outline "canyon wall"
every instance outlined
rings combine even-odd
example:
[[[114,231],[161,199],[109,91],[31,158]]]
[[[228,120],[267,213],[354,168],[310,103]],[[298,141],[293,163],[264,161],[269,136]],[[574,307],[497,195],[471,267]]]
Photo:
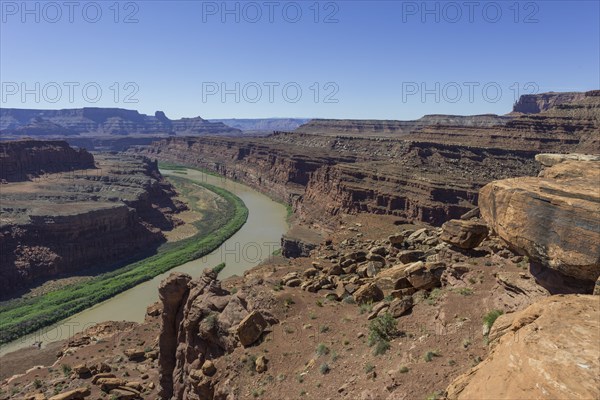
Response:
[[[97,155],[94,169],[82,169],[64,173],[44,174],[30,181],[2,184],[1,201],[2,219],[0,223],[0,292],[5,296],[9,296],[23,289],[55,277],[83,274],[90,268],[98,267],[105,270],[117,263],[152,253],[165,239],[160,230],[169,230],[179,223],[174,214],[186,207],[173,199],[175,193],[171,185],[164,181],[157,169],[157,165],[142,157]]]
[[[293,206],[296,213],[308,221],[327,222],[340,213],[356,213],[361,212],[396,215],[410,221],[422,221],[438,225],[451,218],[455,218],[477,205],[478,190],[490,181],[514,177],[536,175],[540,169],[533,156],[540,152],[599,152],[600,144],[595,136],[600,128],[600,92],[594,91],[573,97],[571,102],[563,102],[539,114],[508,117],[488,116],[459,117],[451,116],[427,116],[422,119],[433,124],[415,127],[414,121],[366,121],[314,120],[302,126],[296,132],[277,132],[265,138],[170,138],[131,150],[156,159],[205,168],[249,185]]]
[[[513,112],[528,114],[533,114],[548,110],[558,105],[580,100],[586,95],[581,92],[550,92],[546,93],[522,95],[513,107]]]
[[[92,155],[83,149],[77,150],[70,147],[66,141],[49,141],[19,140],[21,141],[0,142],[0,179],[10,182],[24,181],[44,173],[61,172],[65,172],[80,169],[94,168],[94,160]]]

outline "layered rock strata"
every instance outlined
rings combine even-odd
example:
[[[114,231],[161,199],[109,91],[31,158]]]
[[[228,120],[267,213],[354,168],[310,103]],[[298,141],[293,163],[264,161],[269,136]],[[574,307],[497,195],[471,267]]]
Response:
[[[172,201],[175,194],[173,187],[163,180],[155,164],[142,157],[120,157],[108,155],[96,156],[96,168],[42,175],[31,181],[2,184],[1,203],[2,219],[0,223],[0,291],[7,296],[29,286],[60,275],[80,273],[91,267],[108,267],[114,264],[152,252],[165,239],[160,230],[169,230],[181,222],[173,215],[186,207],[182,203]]]
[[[545,267],[557,271],[561,274],[586,282],[590,292],[593,285],[600,275],[600,161],[564,161],[542,171],[539,177],[524,177],[492,182],[481,189],[479,201],[482,216],[489,226],[515,250]]]
[[[73,149],[64,141],[48,141],[21,140],[17,141],[0,142],[0,180],[4,181],[13,182],[25,181],[45,173],[62,172],[77,170],[94,168],[94,158],[90,153],[83,149]]]
[[[322,120],[310,122],[292,133],[281,132],[262,138],[169,138],[135,150],[152,158],[205,168],[242,182],[292,205],[296,213],[308,221],[328,222],[341,213],[368,213],[396,215],[410,221],[423,221],[439,226],[448,219],[458,218],[477,204],[479,189],[490,181],[512,177],[536,175],[540,168],[533,157],[541,151],[565,151],[600,152],[600,142],[596,139],[600,118],[600,91],[577,95],[571,101],[558,102],[541,113],[502,118],[480,116],[476,118],[434,118],[435,124],[409,127],[395,121],[344,121]]]
[[[473,399],[483,399],[551,398],[560,399],[572,398],[591,399],[598,398],[600,394],[598,379],[600,372],[600,364],[598,356],[600,339],[600,303],[596,296],[571,295],[567,296],[553,296],[540,300],[522,311],[502,316],[495,322],[490,333],[490,338],[493,349],[484,361],[466,373],[457,378],[447,389],[448,400]]]

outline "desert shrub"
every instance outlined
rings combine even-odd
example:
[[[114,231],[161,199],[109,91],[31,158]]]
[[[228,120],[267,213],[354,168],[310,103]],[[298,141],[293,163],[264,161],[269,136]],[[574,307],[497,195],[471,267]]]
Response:
[[[226,264],[225,263],[221,263],[216,266],[212,268],[212,271],[218,275],[226,266]]]
[[[321,343],[317,345],[316,354],[320,356],[329,354],[330,350],[325,344]]]
[[[440,356],[439,352],[430,350],[431,351],[427,351],[424,355],[424,359],[426,362],[430,362],[432,361],[434,357],[440,357]]]
[[[378,355],[383,354],[390,348],[389,341],[398,336],[400,333],[397,328],[396,320],[392,316],[392,315],[386,312],[382,315],[378,316],[370,322],[369,329],[368,344],[370,347],[374,347],[374,354]]]

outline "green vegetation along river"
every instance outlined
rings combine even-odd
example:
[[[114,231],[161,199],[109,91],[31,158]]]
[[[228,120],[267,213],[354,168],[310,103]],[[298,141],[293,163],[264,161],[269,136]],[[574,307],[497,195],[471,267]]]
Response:
[[[143,321],[146,307],[158,299],[158,285],[172,271],[186,272],[195,277],[206,267],[213,267],[225,261],[227,268],[220,274],[222,278],[236,274],[241,274],[270,256],[279,246],[281,236],[287,229],[285,206],[242,184],[193,169],[162,170],[165,175],[192,181],[217,193],[234,206],[234,213],[226,224],[209,235],[198,240],[184,240],[180,244],[149,258],[98,277],[79,286],[75,285],[49,293],[28,303],[24,301],[13,306],[0,308],[0,329],[4,336],[24,327],[23,321],[33,321],[39,324],[36,331],[0,347],[0,356],[39,341],[45,343],[65,339],[87,327],[99,322],[111,320]],[[53,316],[54,324],[43,328]],[[55,315],[64,316],[57,319]]]

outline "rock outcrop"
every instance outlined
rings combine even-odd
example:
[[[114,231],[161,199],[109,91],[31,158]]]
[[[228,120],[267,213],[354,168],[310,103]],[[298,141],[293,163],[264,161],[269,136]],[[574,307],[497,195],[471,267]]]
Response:
[[[174,215],[186,206],[173,200],[175,193],[173,187],[162,178],[155,163],[143,157],[125,157],[105,154],[96,156],[96,167],[92,169],[79,169],[67,172],[41,175],[31,181],[2,184],[1,201],[2,221],[0,221],[0,291],[3,297],[56,276],[74,274],[93,267],[107,268],[117,263],[148,254],[166,239],[160,230],[170,230],[181,222]],[[51,157],[54,153],[52,144],[49,155],[37,158]],[[46,149],[41,145],[35,145],[32,149]]]
[[[211,400],[218,389],[219,380],[214,371],[206,362],[232,351],[240,343],[247,347],[257,340],[268,323],[259,311],[252,310],[242,293],[233,294],[221,288],[216,272],[207,268],[198,279],[193,280],[187,275],[173,272],[159,287],[160,299],[163,305],[162,324],[159,339],[160,351],[159,362],[160,384],[160,398],[166,400]]]
[[[441,240],[455,246],[465,249],[472,249],[478,246],[486,237],[488,233],[488,229],[486,225],[477,221],[465,220],[450,220],[442,225],[442,233],[440,237]]]
[[[600,352],[600,303],[597,296],[581,295],[559,295],[542,299],[522,311],[501,316],[496,320],[489,335],[493,349],[487,358],[471,370],[457,378],[447,389],[448,400],[473,399],[530,399],[535,398],[566,399],[570,398],[593,399],[600,397],[600,362],[598,356]]]
[[[83,149],[72,149],[66,141],[49,141],[20,140],[16,141],[0,141],[0,181],[17,182],[31,179],[45,173],[68,172],[75,170],[95,168],[93,155]]]
[[[306,257],[310,256],[310,252],[315,249],[322,239],[320,235],[313,230],[312,230],[298,226],[293,226],[287,233],[282,236],[281,242],[282,256],[289,258]]]
[[[494,231],[515,250],[546,267],[587,283],[587,292],[591,293],[591,287],[600,275],[600,168],[600,161],[565,161],[543,171],[539,177],[517,178],[492,182],[481,189],[479,200],[482,217]]]
[[[532,114],[536,114],[550,109],[561,104],[567,103],[571,103],[574,101],[581,100],[586,94],[579,92],[561,92],[563,93],[552,92],[548,93],[533,94],[527,95],[522,95],[513,107],[513,112],[517,113]]]

